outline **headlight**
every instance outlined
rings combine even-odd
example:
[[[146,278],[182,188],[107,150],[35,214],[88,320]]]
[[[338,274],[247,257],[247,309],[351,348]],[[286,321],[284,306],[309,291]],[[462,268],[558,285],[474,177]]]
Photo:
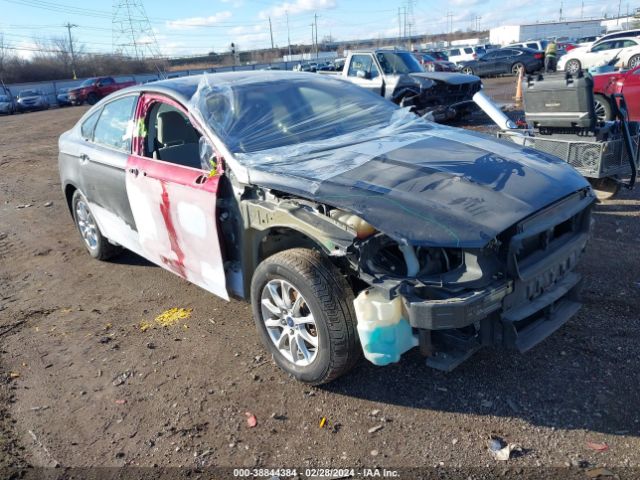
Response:
[[[415,247],[407,245],[402,246],[392,239],[383,234],[377,234],[360,243],[360,262],[363,269],[373,275],[379,274],[397,278],[418,278],[445,273],[462,265],[464,260],[462,251],[458,249],[449,249],[434,247]]]

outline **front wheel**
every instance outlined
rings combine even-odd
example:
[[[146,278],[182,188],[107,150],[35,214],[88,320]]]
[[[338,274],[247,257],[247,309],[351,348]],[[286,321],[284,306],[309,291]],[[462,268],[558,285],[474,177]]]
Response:
[[[103,236],[94,217],[87,200],[83,194],[77,189],[72,198],[72,208],[73,218],[77,228],[83,240],[85,246],[89,254],[94,258],[101,260],[106,260],[119,253],[122,248],[109,243],[107,238]]]
[[[474,72],[472,68],[470,67],[464,67],[462,70],[463,73],[469,75],[474,75]]]
[[[300,381],[316,385],[329,382],[349,371],[361,357],[361,350],[357,334],[352,290],[337,268],[326,257],[312,250],[297,248],[278,253],[264,260],[257,268],[252,279],[251,296],[254,317],[259,334],[264,345],[269,350],[278,366]]]
[[[87,97],[87,102],[89,105],[93,105],[97,103],[98,99],[97,95],[94,93],[90,93]]]

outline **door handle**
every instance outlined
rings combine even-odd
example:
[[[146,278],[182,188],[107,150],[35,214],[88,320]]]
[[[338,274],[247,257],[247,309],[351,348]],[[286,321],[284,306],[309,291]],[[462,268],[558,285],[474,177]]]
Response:
[[[135,177],[137,177],[139,173],[139,170],[136,168],[130,168],[128,171]]]
[[[87,163],[90,159],[89,155],[83,153],[79,155],[80,161],[82,164]]]

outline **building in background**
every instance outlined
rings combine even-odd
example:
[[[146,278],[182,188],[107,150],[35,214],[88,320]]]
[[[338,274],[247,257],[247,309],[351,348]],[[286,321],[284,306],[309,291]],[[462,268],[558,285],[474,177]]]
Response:
[[[490,43],[494,44],[505,45],[529,40],[566,37],[571,38],[600,35],[606,31],[606,27],[602,25],[603,20],[599,19],[593,20],[584,20],[540,23],[517,25],[509,25],[497,27],[490,30]]]

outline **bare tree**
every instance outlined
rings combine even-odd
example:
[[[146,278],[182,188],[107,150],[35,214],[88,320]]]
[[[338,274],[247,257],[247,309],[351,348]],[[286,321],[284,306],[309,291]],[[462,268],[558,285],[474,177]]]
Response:
[[[6,42],[2,33],[0,33],[0,84],[4,86],[5,66],[11,52],[10,45]]]

